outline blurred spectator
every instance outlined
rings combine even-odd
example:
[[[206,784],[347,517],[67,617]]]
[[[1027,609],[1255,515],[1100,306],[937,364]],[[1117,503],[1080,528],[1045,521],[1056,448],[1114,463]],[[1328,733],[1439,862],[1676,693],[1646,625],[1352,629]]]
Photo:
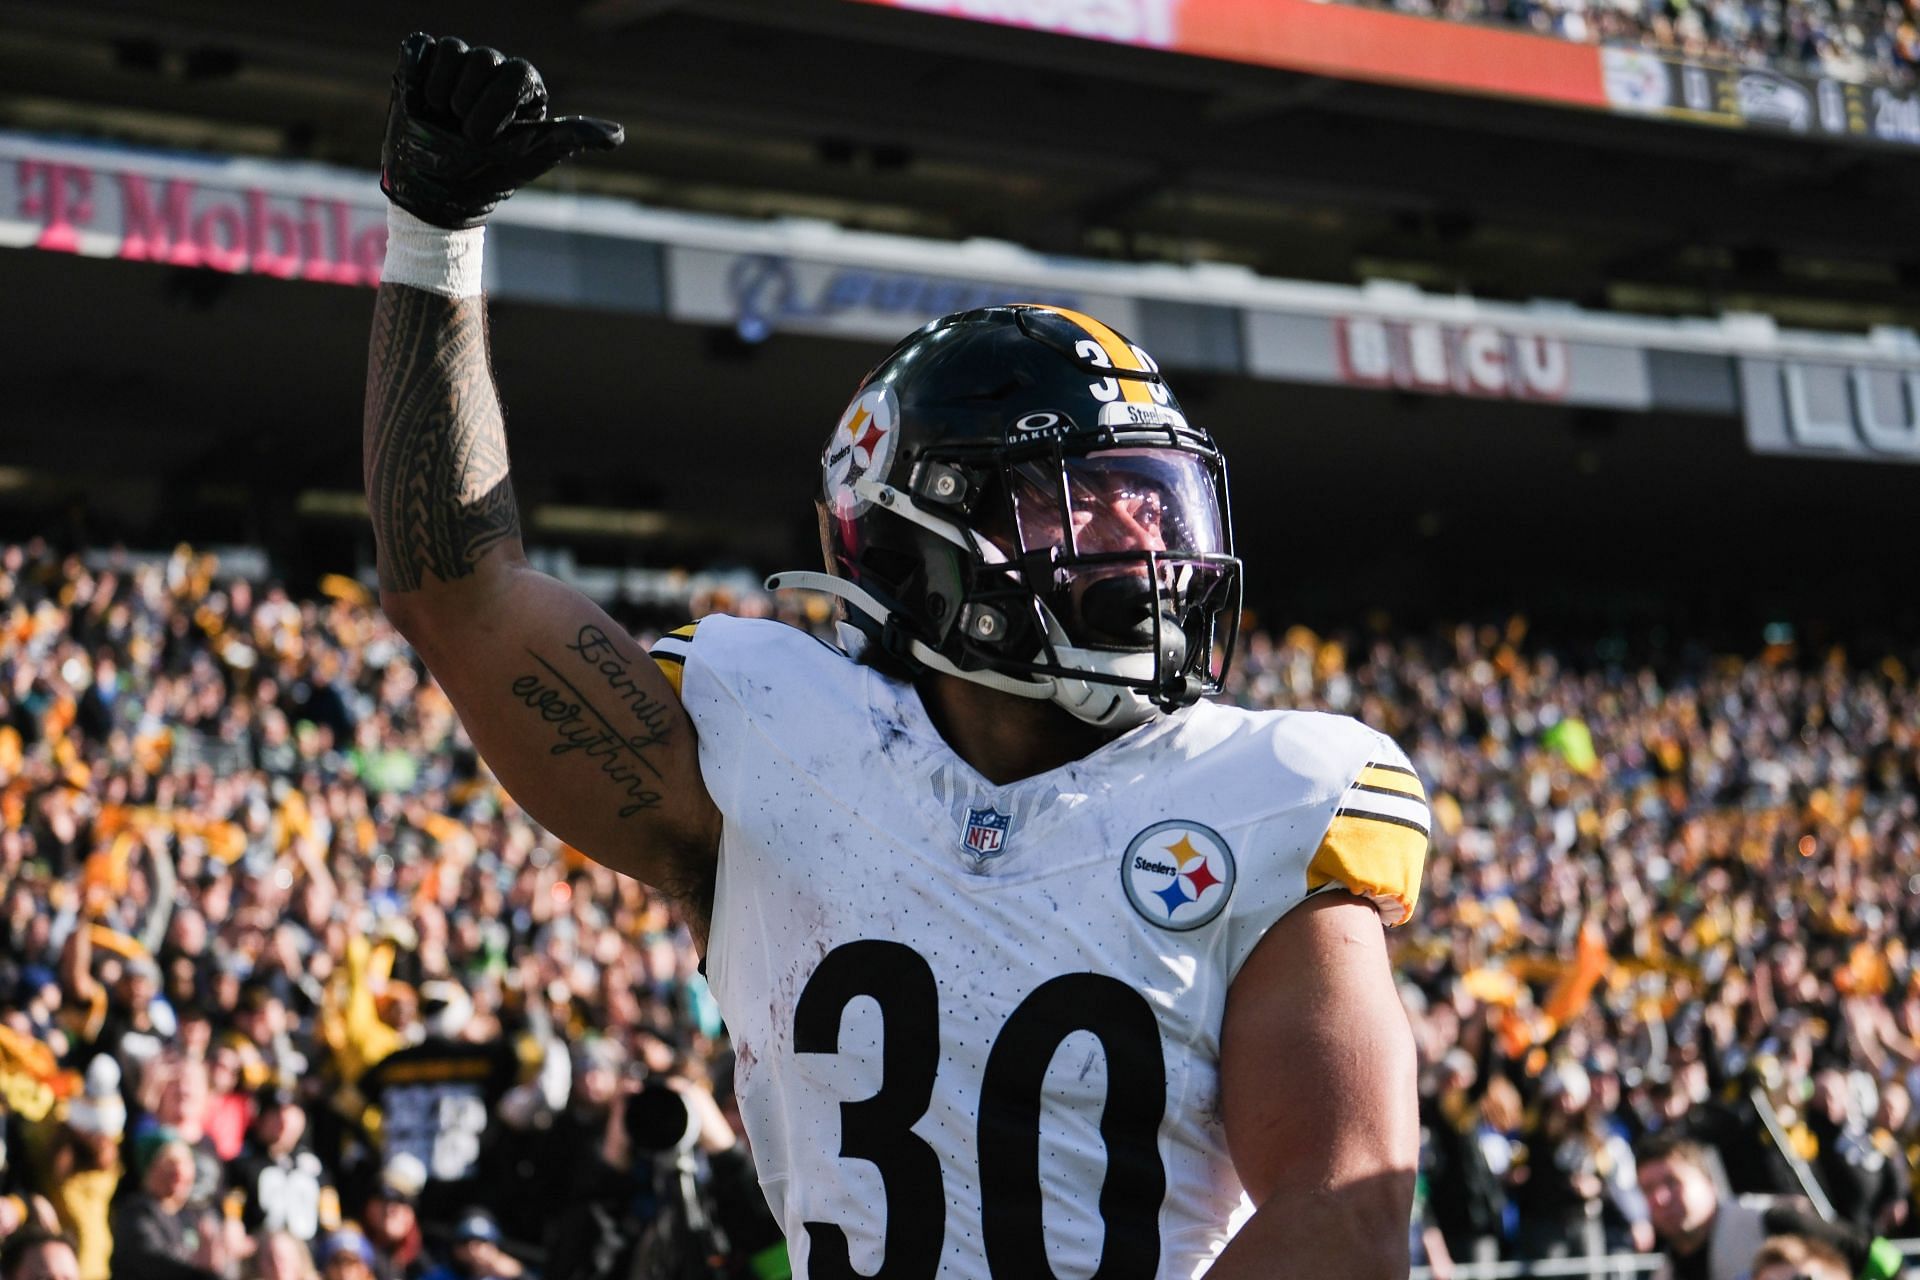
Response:
[[[40,1225],[35,1225],[13,1232],[0,1246],[0,1280],[79,1280],[80,1274],[78,1254],[71,1238]]]
[[[82,1093],[67,1103],[63,1114],[50,1108],[39,1120],[26,1122],[20,1130],[34,1183],[50,1204],[60,1226],[75,1244],[82,1280],[108,1280],[114,1245],[109,1209],[122,1177],[120,1147],[126,1124],[126,1106],[119,1093],[119,1066],[111,1057],[95,1058],[85,1073]]]
[[[307,1243],[284,1231],[267,1231],[256,1237],[247,1270],[247,1280],[319,1280],[319,1273]]]
[[[376,1256],[373,1246],[364,1234],[354,1226],[348,1225],[331,1231],[322,1237],[314,1254],[323,1280],[372,1280]]]
[[[451,1256],[448,1264],[427,1274],[429,1280],[519,1280],[523,1277],[534,1278],[521,1263],[502,1249],[503,1237],[491,1214],[481,1208],[471,1208],[461,1215],[455,1224],[451,1237]]]
[[[1895,1159],[1877,1142],[1869,1126],[1869,1116],[1878,1110],[1879,1096],[1870,1079],[1855,1079],[1830,1067],[1815,1074],[1807,1124],[1818,1147],[1816,1174],[1839,1219],[1862,1233],[1872,1235],[1876,1225],[1907,1197],[1911,1180],[1893,1169]],[[1861,1099],[1861,1092],[1871,1093],[1870,1099]]]
[[[0,1193],[45,1200],[77,1242],[81,1280],[111,1280],[110,1202],[152,1197],[120,1168],[159,1143],[192,1144],[195,1188],[179,1219],[194,1254],[239,1272],[241,1225],[256,1232],[243,1274],[299,1271],[293,1236],[273,1231],[267,1168],[312,1172],[320,1191],[284,1200],[287,1225],[313,1237],[322,1267],[419,1280],[421,1220],[482,1206],[508,1246],[542,1253],[547,1280],[628,1280],[639,1241],[671,1239],[688,1185],[736,1250],[772,1248],[745,1144],[702,1118],[690,1148],[640,1149],[629,1101],[688,1089],[687,1114],[726,1113],[729,1054],[685,924],[656,894],[588,863],[533,824],[492,780],[445,699],[357,582],[330,578],[310,597],[233,578],[190,548],[159,556],[63,556],[40,544],[0,547],[0,1095],[16,1142]],[[1633,1244],[1651,1224],[1685,1276],[1708,1256],[1657,1165],[1632,1172],[1629,1142],[1704,1141],[1741,1194],[1793,1191],[1796,1161],[1836,1184],[1873,1169],[1849,1202],[1883,1233],[1911,1220],[1912,1090],[1920,1075],[1920,701],[1912,655],[1667,650],[1639,660],[1607,636],[1556,649],[1516,620],[1414,633],[1381,625],[1350,636],[1248,626],[1226,696],[1239,703],[1359,715],[1397,737],[1427,784],[1436,821],[1428,875],[1414,920],[1391,934],[1422,1059],[1431,1215],[1459,1260]],[[737,591],[690,602],[831,629],[815,606]],[[641,641],[686,612],[631,618]]]
[[[196,1270],[216,1270],[224,1264],[201,1212],[190,1209],[194,1187],[194,1155],[190,1144],[179,1138],[162,1134],[150,1139],[137,1191],[123,1199],[114,1211],[112,1223],[114,1245],[113,1280],[181,1280]]]
[[[230,1183],[242,1197],[241,1223],[248,1232],[284,1232],[305,1243],[317,1238],[324,1194],[337,1197],[321,1161],[306,1143],[307,1117],[293,1088],[278,1084],[265,1086],[257,1096],[248,1141],[231,1168]]]
[[[211,1099],[206,1063],[173,1047],[167,1047],[145,1059],[139,1096],[144,1112],[129,1131],[136,1154],[149,1149],[158,1141],[179,1142],[190,1151],[193,1176],[186,1204],[196,1210],[211,1209],[225,1181],[223,1162],[204,1125]]]
[[[475,1020],[472,998],[458,984],[438,979],[420,986],[419,1042],[385,1056],[359,1078],[358,1089],[369,1105],[379,1109],[380,1144],[388,1161],[399,1155],[411,1156],[427,1174],[418,1196],[419,1210],[429,1224],[444,1224],[479,1195],[483,1158],[490,1144],[501,1102],[522,1077],[522,1063],[514,1045]]]
[[[1498,1261],[1507,1205],[1504,1178],[1507,1162],[1496,1173],[1481,1140],[1483,1109],[1471,1095],[1477,1080],[1477,1067],[1471,1054],[1457,1047],[1445,1053],[1428,1110],[1426,1126],[1433,1160],[1428,1176],[1427,1207],[1446,1244],[1447,1253],[1454,1261],[1473,1263]]]
[[[1911,1094],[1903,1083],[1889,1082],[1880,1089],[1879,1105],[1875,1112],[1872,1140],[1876,1149],[1887,1162],[1888,1192],[1882,1196],[1883,1207],[1871,1227],[1879,1236],[1901,1235],[1912,1220],[1914,1185],[1912,1162],[1912,1115]]]
[[[1589,1118],[1590,1078],[1578,1064],[1564,1061],[1549,1069],[1543,1083],[1540,1111],[1524,1138],[1528,1158],[1519,1176],[1514,1195],[1520,1213],[1519,1254],[1527,1261],[1601,1256],[1604,1252],[1601,1218],[1605,1185],[1602,1175],[1603,1141]]]
[[[362,1216],[367,1237],[375,1250],[375,1280],[416,1280],[427,1270],[428,1260],[424,1252],[424,1235],[417,1214],[418,1197],[426,1181],[426,1171],[417,1158],[403,1152],[387,1159],[369,1197]]]
[[[1754,1257],[1750,1280],[1855,1280],[1845,1256],[1827,1244],[1797,1236],[1769,1237]]]
[[[1827,1224],[1809,1206],[1769,1197],[1733,1197],[1718,1186],[1714,1158],[1695,1142],[1676,1138],[1656,1138],[1648,1143],[1640,1154],[1639,1176],[1665,1261],[1661,1280],[1742,1280],[1768,1237],[1792,1235],[1820,1241],[1847,1258],[1848,1276],[1892,1275],[1894,1270],[1869,1268],[1885,1265],[1885,1250],[1876,1251],[1872,1238],[1840,1224]]]

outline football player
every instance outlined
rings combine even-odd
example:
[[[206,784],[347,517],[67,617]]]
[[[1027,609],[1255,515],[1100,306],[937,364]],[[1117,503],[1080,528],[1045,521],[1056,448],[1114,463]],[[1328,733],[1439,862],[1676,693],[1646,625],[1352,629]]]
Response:
[[[737,1095],[768,1200],[785,1227],[798,1276],[958,1277],[1404,1277],[1417,1142],[1413,1049],[1382,933],[1412,910],[1428,836],[1422,785],[1392,742],[1352,719],[1238,710],[1202,700],[1219,691],[1241,605],[1222,459],[1210,434],[1187,419],[1148,354],[1094,318],[1050,306],[999,306],[938,319],[905,340],[865,379],[825,443],[817,495],[827,572],[777,574],[772,586],[836,594],[846,617],[837,648],[777,623],[712,616],[644,651],[592,602],[530,568],[522,548],[479,296],[483,222],[501,198],[579,150],[618,145],[618,125],[549,114],[542,80],[524,60],[417,34],[403,44],[382,160],[391,234],[370,349],[364,460],[384,605],[452,697],[483,755],[526,809],[568,843],[674,897],[693,924],[737,1054]]]

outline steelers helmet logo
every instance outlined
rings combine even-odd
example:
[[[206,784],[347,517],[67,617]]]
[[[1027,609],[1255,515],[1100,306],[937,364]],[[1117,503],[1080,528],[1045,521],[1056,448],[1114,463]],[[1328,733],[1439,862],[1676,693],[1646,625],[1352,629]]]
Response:
[[[862,514],[871,503],[855,494],[853,484],[870,475],[884,479],[894,452],[897,437],[898,405],[891,387],[879,386],[868,389],[849,406],[829,440],[823,456],[823,489],[832,512],[846,519]]]
[[[1206,826],[1186,820],[1170,820],[1150,826],[1134,837],[1127,847],[1122,864],[1122,883],[1134,908],[1152,924],[1175,931],[1191,930],[1213,921],[1224,908],[1233,889],[1236,874],[1233,856],[1223,838]]]

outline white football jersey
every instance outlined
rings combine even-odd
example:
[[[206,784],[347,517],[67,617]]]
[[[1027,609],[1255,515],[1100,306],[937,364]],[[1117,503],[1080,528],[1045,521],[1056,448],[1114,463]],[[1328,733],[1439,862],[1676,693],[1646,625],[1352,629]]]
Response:
[[[1316,889],[1337,884],[1372,898],[1392,924],[1411,911],[1427,843],[1428,806],[1404,755],[1384,736],[1351,719],[1311,713],[1251,712],[1205,703],[1153,720],[1070,765],[1002,787],[984,780],[945,745],[914,690],[783,624],[714,615],[654,648],[697,728],[702,778],[725,818],[706,970],[734,1043],[739,1104],[770,1206],[785,1228],[796,1277],[844,1277],[1195,1277],[1223,1247],[1241,1197],[1218,1112],[1219,1035],[1229,983],[1269,926]]]

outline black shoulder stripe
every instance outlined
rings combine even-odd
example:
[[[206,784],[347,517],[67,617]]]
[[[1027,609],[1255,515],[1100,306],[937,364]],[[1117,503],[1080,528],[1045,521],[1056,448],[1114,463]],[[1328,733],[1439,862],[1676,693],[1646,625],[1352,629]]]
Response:
[[[1335,812],[1335,817],[1346,817],[1396,825],[1418,832],[1422,835],[1431,838],[1429,829],[1408,819],[1361,810],[1342,808]]]
[[[1370,762],[1366,767],[1400,774],[1417,779],[1418,775],[1412,769],[1390,764]]]
[[[1362,783],[1356,782],[1350,785],[1349,790],[1367,792],[1393,797],[1397,799],[1419,803],[1424,803],[1423,797],[1404,791]]]

